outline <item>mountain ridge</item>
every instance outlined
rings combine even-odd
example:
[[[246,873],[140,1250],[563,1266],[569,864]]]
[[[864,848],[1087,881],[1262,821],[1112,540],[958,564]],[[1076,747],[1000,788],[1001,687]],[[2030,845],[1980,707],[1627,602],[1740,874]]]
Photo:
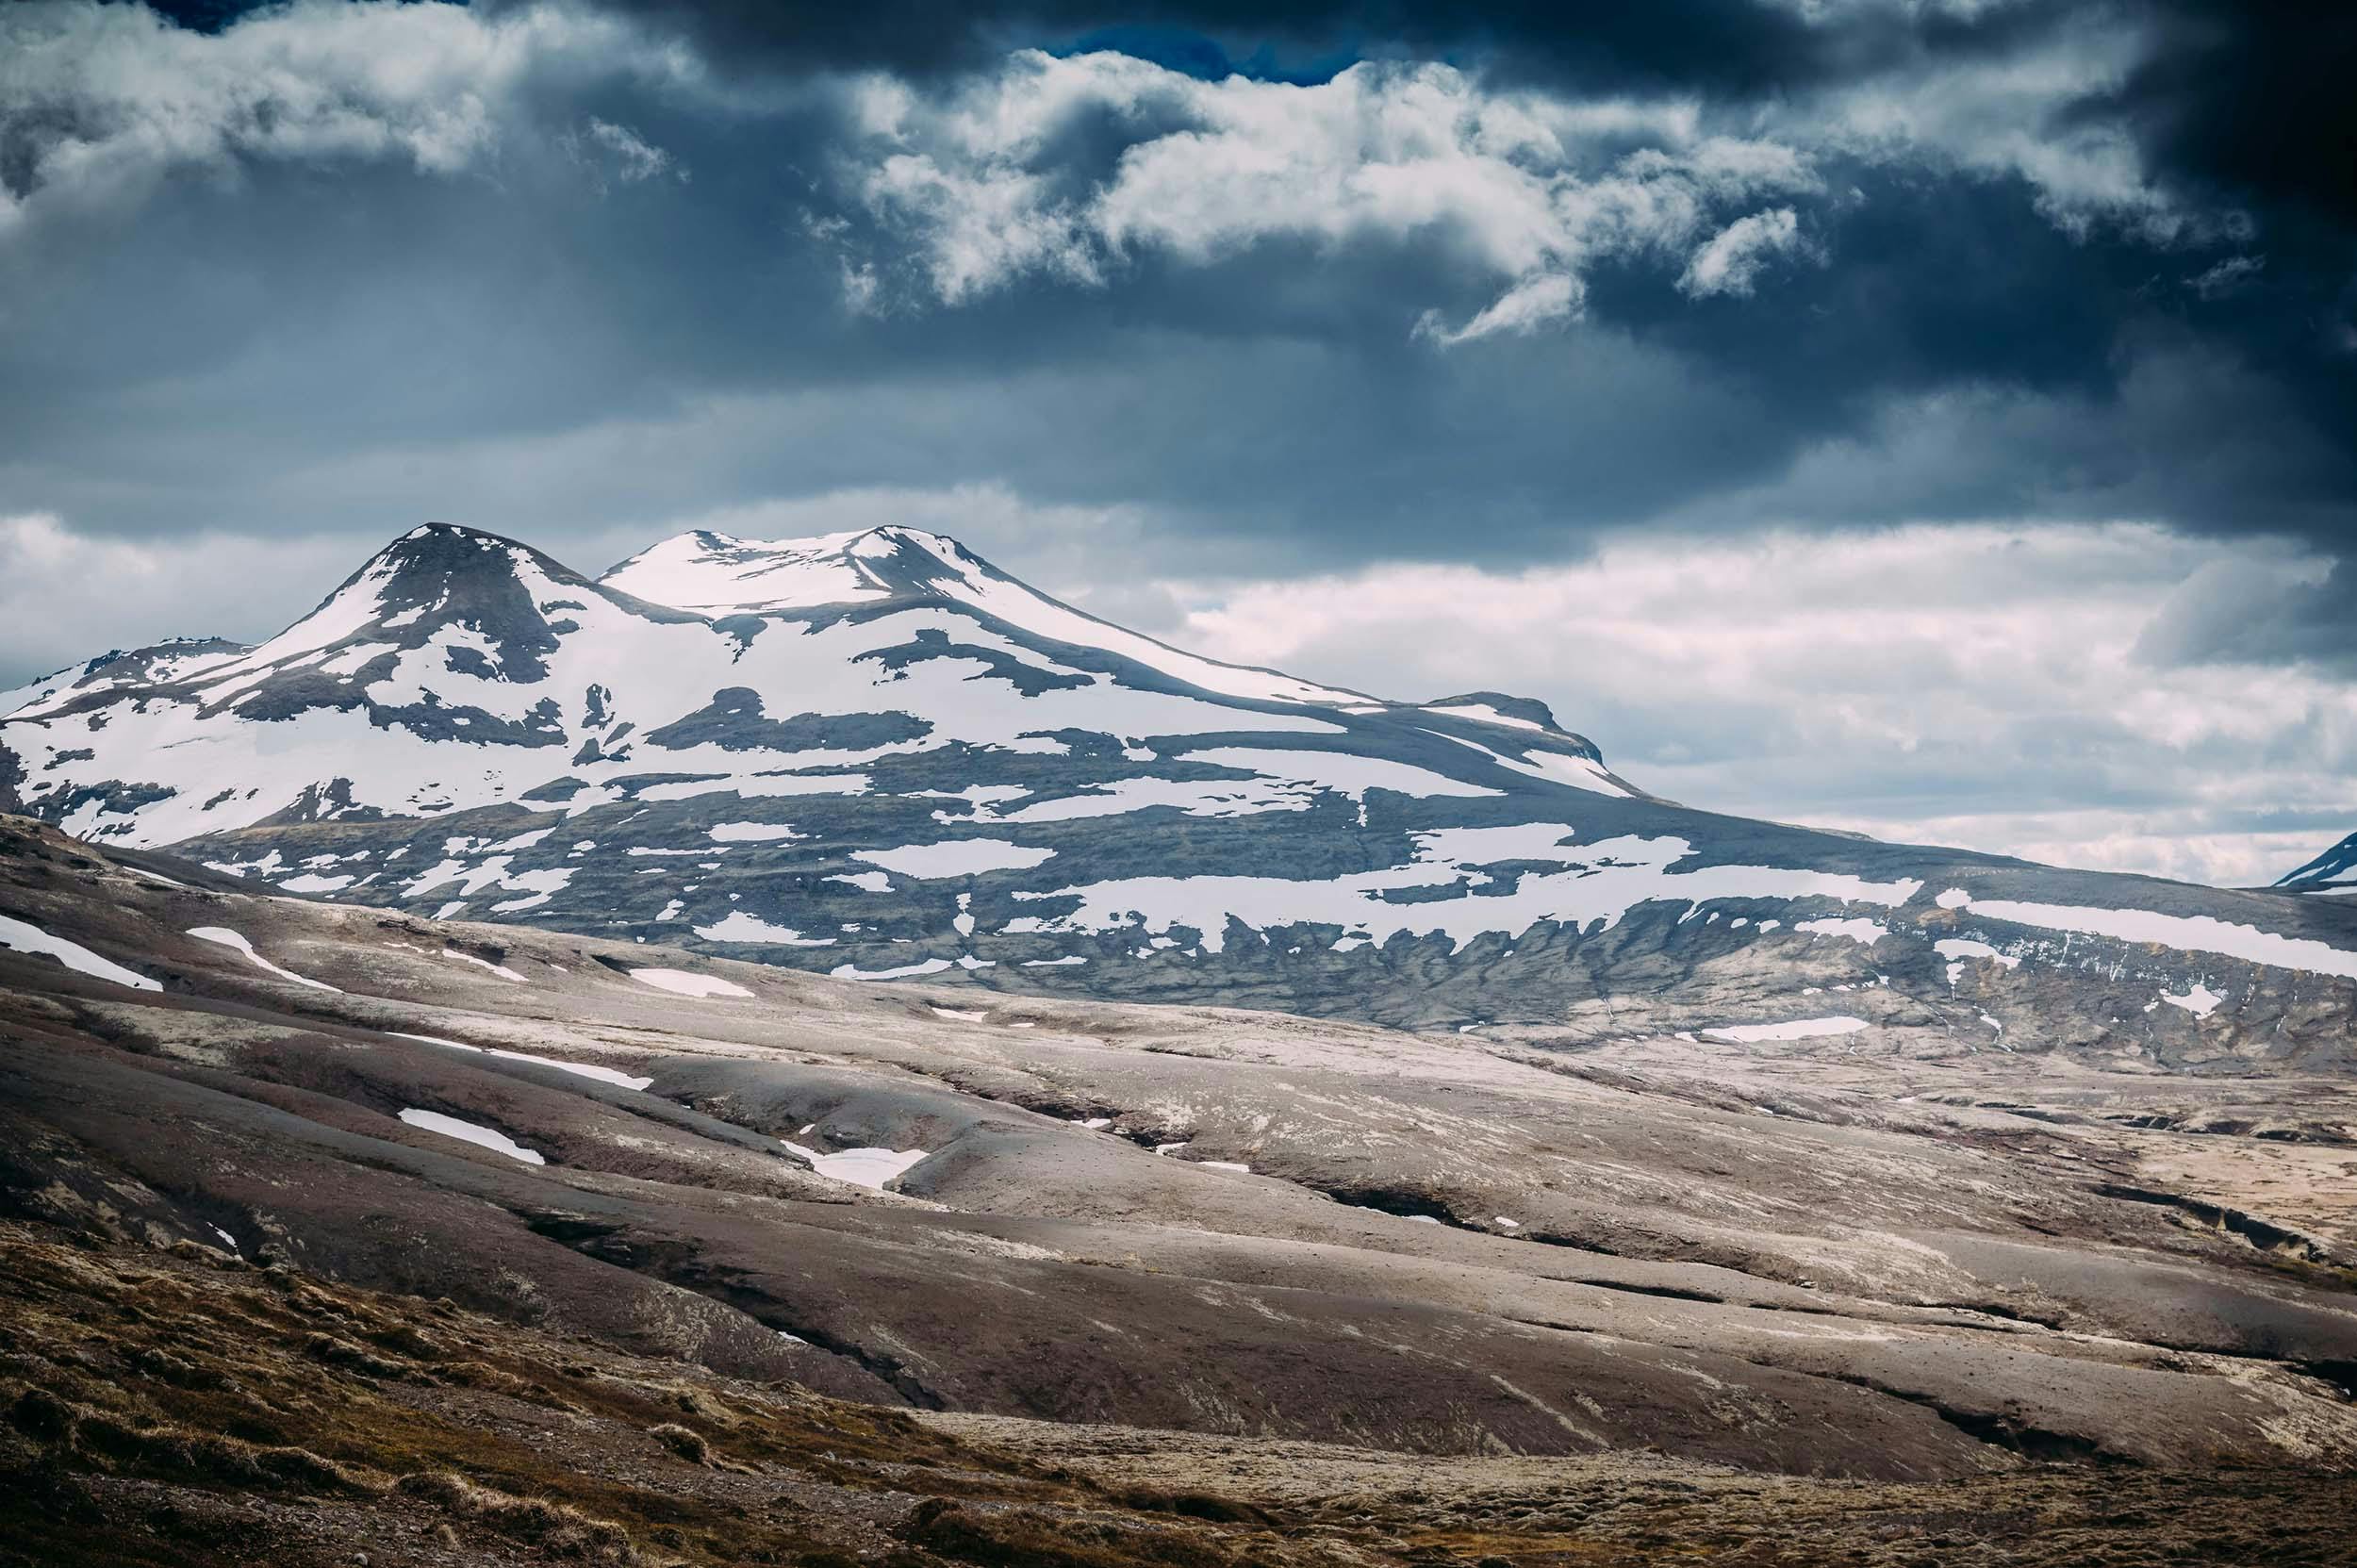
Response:
[[[932,976],[993,987],[1246,1005],[1577,1042],[1626,1028],[1883,1030],[1944,1018],[1959,1050],[2058,1048],[2169,1064],[2347,1056],[2357,1006],[2357,927],[2329,901],[2202,889],[1752,821],[1675,805],[1619,777],[1541,701],[1486,690],[1408,703],[1199,658],[1062,605],[942,536],[891,527],[779,542],[692,532],[657,543],[593,580],[513,539],[435,523],[396,538],[286,632],[253,648],[186,652],[68,685],[0,718],[0,787],[32,814],[105,843],[166,846],[289,893],[695,946],[858,980]]]
[[[2276,888],[2314,894],[2346,893],[2357,888],[2357,833],[2353,833],[2336,843],[2310,861],[2293,869],[2272,884]]]

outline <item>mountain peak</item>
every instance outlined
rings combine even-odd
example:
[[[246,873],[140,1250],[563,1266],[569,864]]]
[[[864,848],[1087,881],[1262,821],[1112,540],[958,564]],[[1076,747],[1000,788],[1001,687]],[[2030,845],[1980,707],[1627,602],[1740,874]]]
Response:
[[[707,529],[682,532],[620,563],[602,575],[602,586],[644,600],[705,615],[753,614],[892,599],[936,592],[945,575],[995,570],[951,537],[916,529],[886,525],[821,536],[770,540],[749,539]]]
[[[1437,699],[1420,705],[1428,711],[1514,728],[1568,735],[1543,701],[1483,689]]]
[[[1366,703],[1365,696],[1270,671],[1202,658],[1099,619],[1041,592],[995,567],[952,537],[915,528],[888,525],[832,535],[783,540],[748,540],[704,529],[677,535],[619,564],[599,580],[601,587],[704,616],[754,615],[923,599],[984,617],[1034,637],[1111,654],[1205,691],[1255,701],[1331,705]]]
[[[2273,885],[2288,890],[2307,892],[2339,892],[2357,885],[2357,834],[2351,834],[2315,858],[2283,877]]]
[[[303,619],[220,670],[227,673],[275,667],[299,657],[311,658],[360,638],[372,646],[404,647],[431,638],[444,627],[458,626],[479,634],[494,657],[525,679],[537,670],[539,656],[554,647],[543,605],[599,592],[596,585],[528,545],[500,535],[459,524],[430,522],[405,532],[380,550]]]
[[[519,563],[529,561],[552,577],[579,580],[571,570],[519,540],[464,524],[428,521],[398,536],[376,553],[348,582],[387,579],[411,573],[474,573],[488,569],[512,576]]]

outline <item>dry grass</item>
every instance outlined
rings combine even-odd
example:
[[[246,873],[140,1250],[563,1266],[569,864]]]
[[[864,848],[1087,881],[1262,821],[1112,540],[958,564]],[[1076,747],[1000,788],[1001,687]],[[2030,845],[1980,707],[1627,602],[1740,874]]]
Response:
[[[404,1476],[393,1489],[401,1495],[431,1503],[455,1518],[474,1523],[499,1535],[530,1544],[552,1557],[605,1562],[636,1563],[643,1560],[628,1531],[613,1521],[591,1516],[575,1507],[543,1497],[522,1497],[482,1485],[447,1471]]]
[[[1126,1437],[1131,1460],[1087,1459],[1061,1428],[1030,1449],[967,1441],[897,1411],[843,1405],[787,1387],[733,1381],[420,1301],[333,1286],[196,1249],[189,1256],[74,1246],[55,1232],[0,1223],[0,1568],[329,1568],[363,1546],[372,1560],[432,1563],[798,1564],[802,1568],[1619,1568],[1693,1560],[1736,1568],[1983,1568],[2061,1561],[2134,1568],[2186,1563],[2346,1564],[2357,1477],[2041,1468],[1944,1485],[1886,1486],[1746,1476],[1607,1458],[1543,1468],[1473,1468],[1446,1479],[1385,1455],[1320,1461],[1303,1444],[1262,1461],[1207,1439]]]

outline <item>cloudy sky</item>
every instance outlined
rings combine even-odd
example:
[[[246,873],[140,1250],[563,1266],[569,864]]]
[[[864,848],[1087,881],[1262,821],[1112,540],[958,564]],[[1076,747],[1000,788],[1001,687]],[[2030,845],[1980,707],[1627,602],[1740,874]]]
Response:
[[[588,571],[689,525],[779,536],[892,520],[936,528],[1096,612],[1206,652],[1403,697],[1497,687],[1541,697],[1637,782],[1697,805],[2227,883],[2268,880],[2357,825],[2357,32],[2345,8],[2221,0],[1655,0],[1624,6],[1190,3],[809,6],[756,0],[109,5],[23,0],[0,7],[0,685],[167,634],[265,635],[299,614],[386,538],[429,518],[519,536]]]

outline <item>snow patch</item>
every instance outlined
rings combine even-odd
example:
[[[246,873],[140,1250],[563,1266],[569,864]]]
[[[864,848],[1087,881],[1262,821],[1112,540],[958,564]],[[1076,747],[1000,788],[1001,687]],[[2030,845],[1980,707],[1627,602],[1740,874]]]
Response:
[[[930,1151],[920,1149],[899,1150],[873,1147],[854,1148],[826,1153],[783,1139],[779,1141],[790,1151],[807,1160],[817,1175],[882,1192],[886,1184],[927,1158]]]
[[[754,993],[740,985],[719,977],[664,967],[650,967],[629,970],[629,978],[639,982],[669,993],[695,998],[720,998],[751,999]]]
[[[1705,1029],[1700,1032],[1706,1036],[1737,1043],[1781,1041],[1843,1035],[1872,1027],[1866,1021],[1847,1015],[1763,1024],[1719,1026]]]
[[[239,952],[254,965],[282,978],[305,986],[339,994],[339,988],[293,973],[261,957],[243,935],[233,930],[216,927],[190,928],[186,934],[211,943],[227,947]]]
[[[1056,854],[1052,849],[1023,846],[996,838],[973,838],[903,847],[890,850],[855,851],[853,857],[896,872],[924,880],[942,880],[998,870],[1026,869],[1039,866]]]
[[[750,822],[717,823],[707,830],[709,838],[722,842],[770,842],[806,839],[811,835],[798,832],[792,825]]]
[[[835,939],[805,936],[798,931],[774,924],[737,909],[714,924],[692,927],[696,934],[707,940],[798,947],[834,946]]]
[[[2203,982],[2197,982],[2184,995],[2161,994],[2160,1000],[2173,1006],[2185,1010],[2197,1017],[2208,1017],[2226,999],[2222,996],[2213,992]]]
[[[2357,953],[2311,939],[2289,937],[2210,916],[2178,916],[2142,910],[2058,905],[2002,900],[1970,900],[1962,905],[1982,918],[2113,938],[2118,940],[2221,955],[2268,966],[2357,980]]]
[[[469,1122],[439,1113],[413,1108],[401,1111],[397,1119],[406,1124],[490,1149],[525,1164],[543,1166],[547,1162],[540,1153],[518,1144],[495,1129]]]
[[[31,923],[0,915],[0,948],[54,958],[72,971],[141,991],[160,991],[159,982],[114,963],[78,944],[45,932]]]
[[[1859,944],[1871,947],[1888,934],[1887,928],[1879,922],[1860,917],[1836,918],[1805,919],[1796,923],[1794,929],[1819,934],[1847,937]]]
[[[829,971],[832,978],[864,981],[888,981],[940,973],[953,966],[950,960],[932,958],[910,965],[876,970],[864,970],[851,964],[840,965]]]

